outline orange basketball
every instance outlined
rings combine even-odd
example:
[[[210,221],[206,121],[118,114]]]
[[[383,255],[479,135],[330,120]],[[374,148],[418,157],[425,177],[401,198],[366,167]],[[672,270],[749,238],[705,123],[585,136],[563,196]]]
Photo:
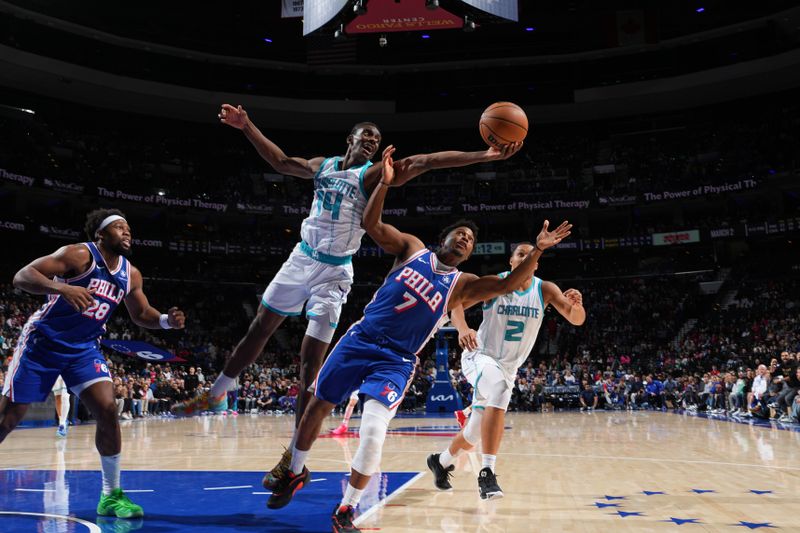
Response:
[[[524,111],[516,104],[509,102],[498,102],[491,105],[482,113],[479,124],[480,133],[484,141],[491,147],[501,148],[503,145],[524,140],[528,131],[528,120]]]

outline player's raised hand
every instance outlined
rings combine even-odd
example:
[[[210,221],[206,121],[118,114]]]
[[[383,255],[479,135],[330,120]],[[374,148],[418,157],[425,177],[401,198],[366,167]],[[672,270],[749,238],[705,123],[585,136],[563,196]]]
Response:
[[[241,130],[244,128],[248,120],[247,112],[239,104],[237,107],[227,104],[222,104],[218,117],[222,123]]]
[[[95,293],[95,289],[90,290],[84,287],[83,287],[64,284],[59,287],[58,292],[61,297],[62,297],[79,312],[83,312],[94,304],[95,301],[93,295]]]
[[[382,174],[380,180],[386,185],[390,186],[393,184],[395,176],[394,162],[392,156],[395,151],[395,147],[393,145],[389,145],[384,150],[382,156]]]
[[[521,140],[520,142],[508,143],[499,148],[495,147],[490,147],[486,152],[486,159],[490,161],[493,160],[504,160],[509,158],[519,151],[523,147],[523,143]]]
[[[478,349],[477,338],[477,333],[474,329],[469,329],[463,334],[459,333],[459,339],[458,337],[459,346],[463,349],[472,351]]]
[[[171,328],[176,329],[183,329],[185,324],[185,316],[183,312],[176,307],[173,307],[168,310],[168,323]]]
[[[565,221],[560,224],[555,230],[549,232],[549,221],[545,220],[541,231],[537,237],[536,242],[536,247],[543,251],[561,242],[565,238],[569,236],[572,225]]]
[[[566,290],[563,294],[567,299],[573,306],[582,306],[582,294],[578,290],[570,288],[571,289]]]

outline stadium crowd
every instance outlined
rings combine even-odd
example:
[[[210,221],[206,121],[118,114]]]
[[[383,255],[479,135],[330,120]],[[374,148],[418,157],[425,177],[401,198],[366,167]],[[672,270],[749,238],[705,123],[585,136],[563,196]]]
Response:
[[[797,423],[800,410],[798,355],[800,338],[795,310],[800,306],[798,279],[741,281],[736,287],[736,298],[723,308],[707,301],[708,312],[683,338],[675,339],[689,312],[688,301],[701,301],[692,292],[698,279],[635,278],[580,282],[590,321],[577,333],[549,309],[535,349],[516,377],[510,410],[533,411],[562,407],[621,409],[674,409],[775,419]],[[174,353],[186,362],[149,362],[108,352],[120,415],[125,419],[167,414],[171,405],[209,388],[249,320],[242,302],[255,299],[249,291],[198,291],[193,288],[155,283],[153,300],[165,304],[179,301],[187,312],[187,328],[182,332],[149,332],[133,327],[122,312],[109,322],[108,339],[142,339]],[[289,413],[294,410],[298,389],[296,342],[304,332],[304,321],[288,320],[285,335],[278,335],[262,357],[244,372],[229,397],[229,413]],[[0,384],[8,368],[16,341],[27,317],[39,307],[39,300],[6,284],[0,287]],[[422,408],[436,372],[430,345],[421,355],[421,364],[402,408],[410,410]],[[468,405],[473,390],[459,368],[460,352],[453,347],[450,358],[451,380]],[[354,290],[342,321],[355,320],[372,289],[363,285]],[[477,322],[475,312],[468,314],[469,322]],[[220,324],[219,316],[230,317]]]

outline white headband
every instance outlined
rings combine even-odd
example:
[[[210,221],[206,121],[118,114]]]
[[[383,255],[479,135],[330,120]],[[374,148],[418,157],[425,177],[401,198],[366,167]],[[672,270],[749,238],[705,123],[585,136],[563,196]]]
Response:
[[[126,220],[122,216],[114,214],[107,217],[103,220],[96,231],[97,234],[104,229],[109,225],[114,222],[118,220]]]

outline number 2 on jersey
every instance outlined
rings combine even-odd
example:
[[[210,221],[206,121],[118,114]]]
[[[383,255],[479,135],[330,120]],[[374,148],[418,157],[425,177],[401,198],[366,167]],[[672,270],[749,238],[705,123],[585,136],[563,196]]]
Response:
[[[525,326],[524,322],[508,320],[507,324],[507,328],[505,332],[504,340],[514,342],[521,342]]]
[[[343,198],[343,194],[338,192],[331,191],[327,192],[320,190],[315,191],[317,203],[317,209],[316,216],[320,216],[322,209],[329,211],[331,211],[331,220],[339,220],[340,209]]]

